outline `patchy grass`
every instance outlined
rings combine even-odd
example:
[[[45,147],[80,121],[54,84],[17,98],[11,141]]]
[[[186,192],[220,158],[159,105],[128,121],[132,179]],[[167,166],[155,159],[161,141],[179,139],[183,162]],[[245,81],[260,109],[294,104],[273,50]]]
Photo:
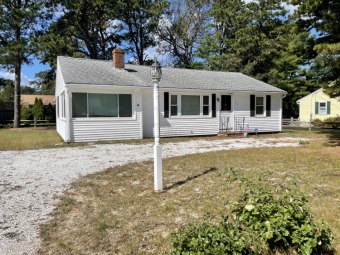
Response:
[[[41,227],[42,247],[39,254],[170,254],[169,234],[184,224],[194,221],[201,221],[207,217],[216,220],[225,213],[229,206],[227,201],[234,201],[241,191],[234,185],[227,185],[224,168],[231,167],[240,172],[246,177],[252,178],[263,172],[270,171],[274,173],[273,182],[277,182],[287,176],[297,176],[299,187],[309,195],[309,204],[316,219],[325,219],[330,225],[335,237],[334,244],[340,255],[340,146],[324,146],[324,144],[339,138],[338,134],[331,136],[313,131],[304,137],[317,138],[299,147],[248,149],[201,154],[165,159],[163,165],[165,191],[161,193],[153,193],[153,162],[147,162],[116,167],[97,174],[90,175],[76,182],[61,198],[49,222]],[[292,135],[297,136],[294,130]]]
[[[55,130],[55,128],[49,127],[33,127],[29,128],[18,128],[16,129],[12,128],[0,129],[0,151],[7,150],[15,150],[34,149],[47,148],[57,146],[63,144],[62,140]]]
[[[28,127],[30,128],[8,129],[9,128],[0,129],[0,151],[11,150],[18,150],[35,149],[50,148],[67,147],[84,146],[96,144],[113,144],[117,143],[136,144],[152,143],[154,139],[139,139],[123,140],[101,141],[96,142],[74,143],[66,144],[56,131],[54,127]],[[253,135],[249,135],[249,137],[258,139],[272,137],[272,138],[279,137],[300,137],[302,136],[308,138],[324,138],[326,133],[319,131],[293,130],[290,129],[280,133]],[[236,137],[215,136],[203,136],[199,137],[186,137],[162,138],[162,143],[176,142],[180,142],[201,139],[209,140],[224,139],[232,139]],[[332,132],[327,134],[333,138],[323,144],[330,147],[340,144],[340,133]],[[237,137],[235,138],[244,138],[241,136]]]

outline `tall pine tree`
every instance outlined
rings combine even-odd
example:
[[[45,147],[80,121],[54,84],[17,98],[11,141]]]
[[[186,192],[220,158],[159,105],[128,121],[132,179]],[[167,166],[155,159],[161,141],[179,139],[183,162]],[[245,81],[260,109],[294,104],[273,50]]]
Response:
[[[168,2],[164,0],[131,0],[129,1],[120,1],[119,7],[120,19],[123,21],[126,32],[124,38],[129,44],[127,48],[140,65],[144,65],[148,57],[146,54],[146,50],[150,47],[155,46],[155,32],[160,18],[168,4]]]
[[[21,69],[23,64],[29,64],[30,62],[29,56],[34,52],[34,48],[32,42],[34,40],[37,30],[43,29],[43,21],[45,17],[44,15],[47,9],[42,7],[44,7],[45,1],[41,0],[1,0],[0,11],[0,66],[15,73],[14,84],[14,128],[20,127],[20,109],[21,94],[20,90],[21,84]]]
[[[296,13],[296,23],[301,30],[302,31],[307,31],[315,34],[314,39],[316,45],[314,49],[317,53],[316,57],[312,56],[311,71],[315,76],[315,78],[319,84],[324,86],[326,92],[332,97],[336,97],[340,96],[340,24],[339,20],[340,14],[340,2],[333,0],[293,0],[292,2],[298,7]]]

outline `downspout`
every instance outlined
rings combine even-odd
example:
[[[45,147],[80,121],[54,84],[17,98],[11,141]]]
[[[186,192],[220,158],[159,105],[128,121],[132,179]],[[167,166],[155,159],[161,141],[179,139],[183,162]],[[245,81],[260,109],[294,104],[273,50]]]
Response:
[[[283,115],[282,117],[283,113],[283,98],[285,98],[287,94],[283,94],[281,98],[281,108],[280,106],[281,111],[280,118],[280,123],[279,121],[280,125],[280,132],[282,132],[282,123]]]

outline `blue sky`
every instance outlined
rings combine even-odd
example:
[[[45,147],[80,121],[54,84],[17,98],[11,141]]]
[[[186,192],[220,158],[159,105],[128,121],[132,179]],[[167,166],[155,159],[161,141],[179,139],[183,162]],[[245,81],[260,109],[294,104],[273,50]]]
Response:
[[[28,66],[29,65],[23,65],[22,68],[21,77],[21,81],[22,85],[28,85],[30,81],[35,79],[35,75],[36,73],[41,71],[48,70],[50,66],[41,64],[37,59],[34,59],[32,64]],[[2,77],[8,79],[14,79],[14,74],[5,69],[0,69],[0,77]]]

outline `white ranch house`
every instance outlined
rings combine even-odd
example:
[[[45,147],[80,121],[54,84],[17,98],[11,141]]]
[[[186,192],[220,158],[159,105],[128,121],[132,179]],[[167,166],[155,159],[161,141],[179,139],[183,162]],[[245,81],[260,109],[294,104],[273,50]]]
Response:
[[[57,131],[66,142],[78,142],[123,139],[139,139],[153,137],[153,85],[150,75],[150,66],[124,64],[124,51],[117,49],[113,53],[114,62],[108,61],[83,59],[66,57],[58,57],[57,62],[56,96],[57,114]],[[171,68],[162,68],[162,78],[159,83],[160,91],[160,137],[215,135],[221,132],[245,130],[263,132],[281,132],[282,110],[282,99],[287,92],[270,85],[247,76],[241,73],[194,70]]]

